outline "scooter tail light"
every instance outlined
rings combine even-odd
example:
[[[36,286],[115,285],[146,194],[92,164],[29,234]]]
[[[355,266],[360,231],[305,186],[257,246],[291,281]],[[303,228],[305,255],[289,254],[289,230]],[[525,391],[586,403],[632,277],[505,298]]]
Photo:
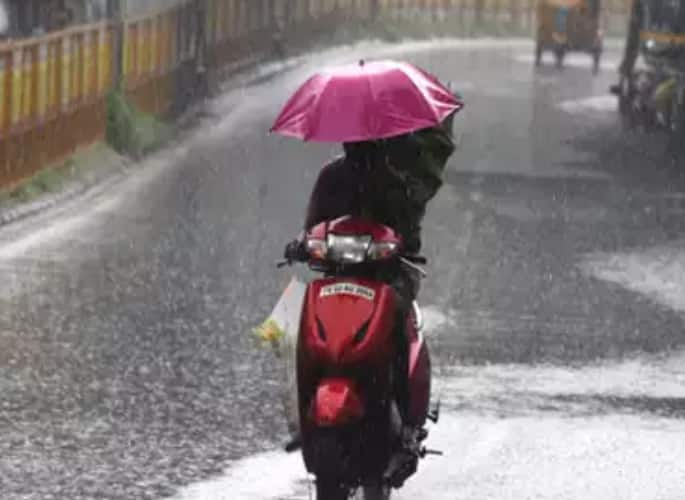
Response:
[[[330,427],[346,425],[363,417],[365,413],[364,404],[355,383],[350,379],[335,377],[325,379],[320,382],[315,394],[310,411],[310,417],[317,426],[324,427]]]

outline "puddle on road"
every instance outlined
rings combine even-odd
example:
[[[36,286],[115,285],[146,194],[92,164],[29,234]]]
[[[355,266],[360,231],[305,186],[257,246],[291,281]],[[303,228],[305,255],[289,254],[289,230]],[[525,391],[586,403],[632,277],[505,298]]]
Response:
[[[579,367],[508,365],[475,366],[444,370],[436,382],[436,390],[442,394],[443,418],[431,431],[427,446],[443,451],[446,456],[425,460],[419,472],[394,499],[469,500],[473,499],[512,500],[522,498],[584,500],[677,499],[685,487],[685,470],[681,466],[685,456],[685,441],[679,438],[685,431],[685,360],[685,352],[671,357],[644,359]],[[223,477],[195,485],[179,493],[174,500],[236,499],[255,500],[305,500],[310,498],[307,479],[300,456],[276,451],[250,457],[231,464]],[[424,309],[424,319],[428,335],[459,327],[458,317],[429,306]]]
[[[588,54],[568,54],[564,60],[564,67],[584,68],[591,69],[593,64],[592,56]],[[616,57],[609,57],[603,56],[600,65],[601,70],[615,71],[620,65],[620,59]],[[531,49],[530,53],[520,53],[515,55],[514,60],[517,62],[529,65],[534,64],[535,60],[535,54]],[[547,65],[554,64],[554,58],[551,52],[546,52],[543,56],[542,64]]]
[[[560,109],[567,113],[575,115],[584,115],[590,113],[594,115],[603,115],[615,119],[618,107],[618,102],[616,97],[612,95],[600,95],[572,100],[561,101],[558,105]]]
[[[657,303],[680,312],[685,312],[685,242],[676,242],[668,246],[659,246],[638,250],[616,253],[599,253],[588,255],[580,264],[581,269],[588,274],[598,279],[615,283],[628,289],[641,294]]]
[[[394,499],[469,500],[475,498],[505,500],[525,498],[583,500],[615,500],[659,498],[676,500],[685,487],[685,470],[681,466],[685,456],[685,441],[679,438],[685,431],[685,420],[615,413],[598,416],[569,417],[560,412],[546,415],[508,417],[490,412],[486,415],[478,415],[474,408],[452,411],[449,403],[457,400],[484,401],[509,389],[511,398],[517,398],[516,390],[525,387],[550,395],[561,393],[582,394],[611,390],[615,384],[629,386],[632,381],[619,382],[624,374],[637,372],[633,366],[622,366],[609,377],[603,369],[570,371],[549,368],[540,370],[529,368],[518,371],[506,366],[492,366],[467,376],[463,373],[453,379],[442,382],[447,403],[442,420],[431,429],[428,447],[444,451],[444,456],[425,460],[420,471]],[[229,467],[224,477],[195,485],[176,496],[174,500],[226,500],[230,499],[259,500],[305,500],[310,498],[306,475],[299,455],[271,452],[240,460]],[[681,401],[685,401],[682,381],[680,385]],[[523,398],[518,405],[531,402]],[[648,376],[643,386],[650,385]]]

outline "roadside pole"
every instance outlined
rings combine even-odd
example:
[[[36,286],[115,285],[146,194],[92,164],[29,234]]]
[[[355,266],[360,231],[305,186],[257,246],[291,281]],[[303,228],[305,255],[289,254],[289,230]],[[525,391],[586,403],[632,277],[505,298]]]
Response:
[[[124,32],[124,27],[123,0],[109,0],[109,11],[111,22],[113,26],[114,49],[113,54],[112,66],[114,87],[119,90],[123,84]]]
[[[370,0],[370,10],[371,20],[374,24],[378,19],[380,14],[380,0]]]

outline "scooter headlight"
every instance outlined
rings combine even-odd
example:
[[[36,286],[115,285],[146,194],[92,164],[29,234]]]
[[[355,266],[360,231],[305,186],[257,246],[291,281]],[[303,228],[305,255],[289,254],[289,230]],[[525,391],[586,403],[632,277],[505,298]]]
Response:
[[[371,243],[371,236],[354,236],[330,234],[327,239],[328,253],[328,258],[331,260],[346,263],[361,263],[366,260],[369,247]]]

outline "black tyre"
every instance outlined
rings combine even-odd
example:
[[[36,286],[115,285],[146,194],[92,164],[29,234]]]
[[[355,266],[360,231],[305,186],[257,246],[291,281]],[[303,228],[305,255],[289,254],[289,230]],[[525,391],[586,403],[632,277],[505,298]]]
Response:
[[[669,140],[668,142],[670,151],[679,155],[685,152],[685,104],[679,95],[681,91],[680,92],[676,92],[671,101],[671,107],[669,115]]]
[[[565,52],[565,48],[563,47],[557,47],[555,50],[555,54],[556,66],[558,69],[562,69],[564,65]]]
[[[538,41],[536,44],[535,53],[535,66],[538,67],[541,65],[542,61],[543,50],[543,46],[541,42]]]
[[[625,76],[621,76],[618,92],[618,108],[622,126],[626,129],[633,129],[638,123],[638,117],[634,108],[633,107],[633,92],[632,85],[629,78]]]
[[[620,114],[623,115],[627,114],[630,110],[630,94],[631,94],[629,86],[630,86],[629,80],[624,76],[622,76],[618,85],[617,93],[618,101],[618,109]]]
[[[601,55],[602,53],[600,49],[596,49],[593,53],[593,67],[592,69],[593,75],[597,75],[599,73],[601,62]]]
[[[368,486],[363,488],[363,500],[389,500],[391,496],[391,489],[388,485],[384,486],[379,484],[380,485]]]
[[[317,478],[316,483],[316,500],[348,500],[350,496],[350,491],[335,480],[327,480],[324,478]]]

